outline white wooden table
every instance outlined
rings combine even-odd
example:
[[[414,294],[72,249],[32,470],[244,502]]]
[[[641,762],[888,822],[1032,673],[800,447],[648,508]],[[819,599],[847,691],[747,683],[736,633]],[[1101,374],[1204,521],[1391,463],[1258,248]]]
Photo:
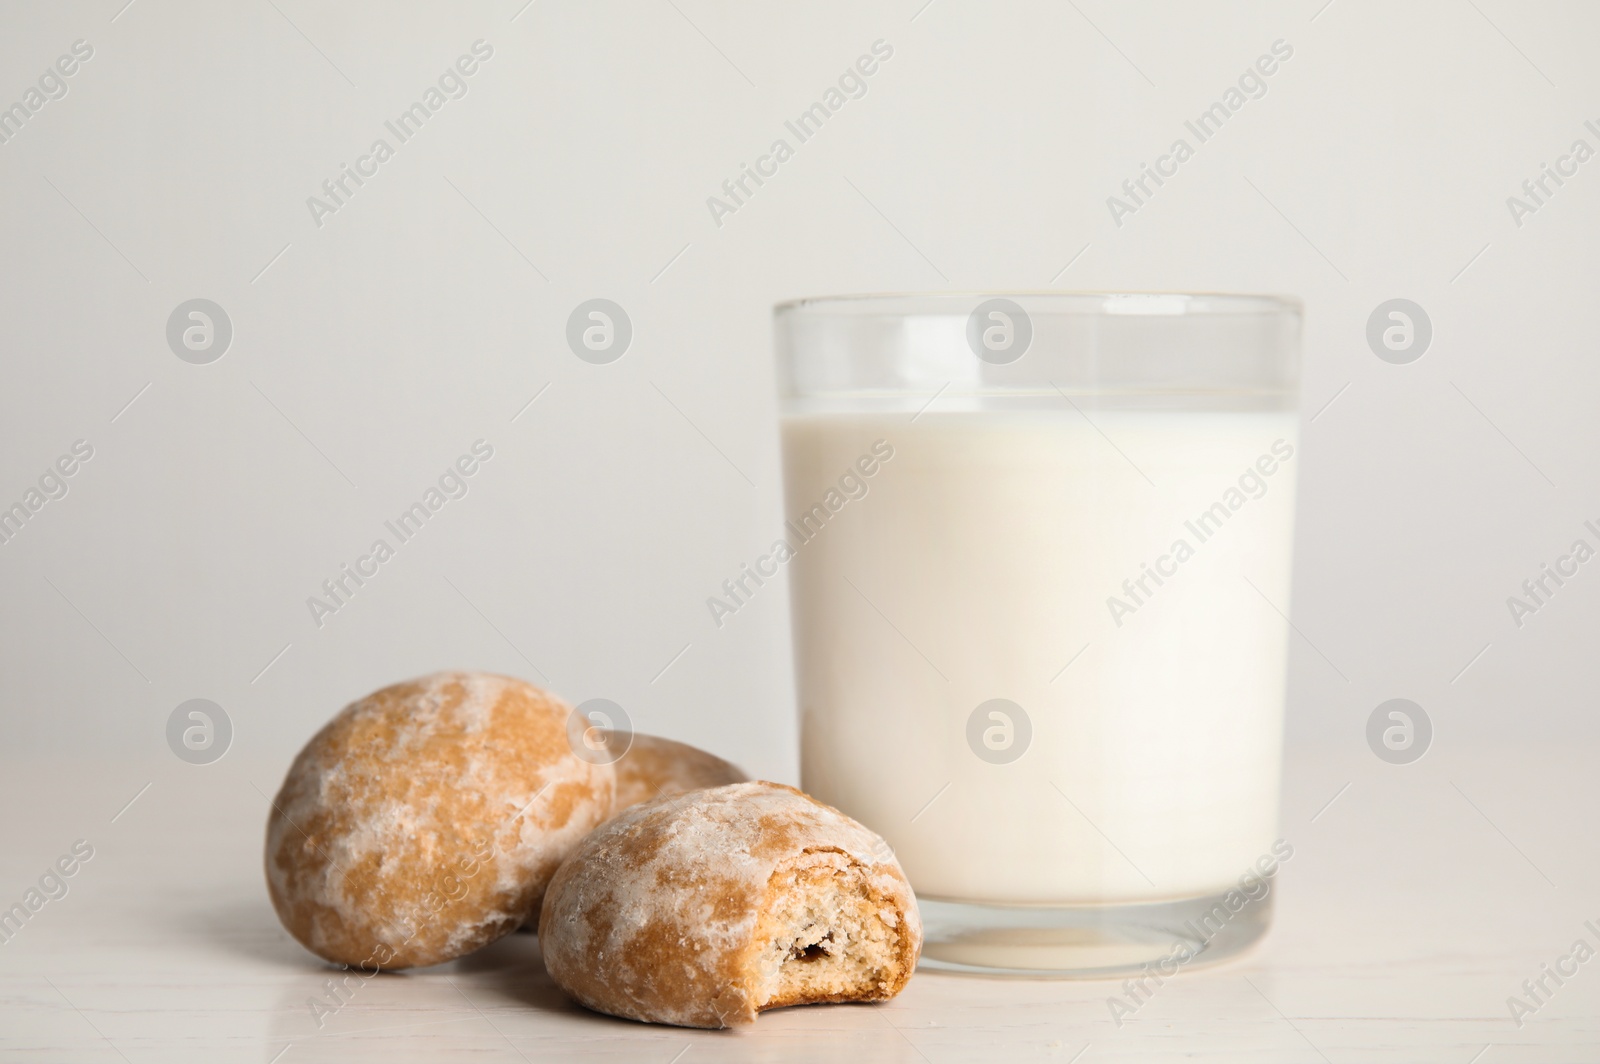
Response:
[[[0,1059],[151,1062],[464,1061],[905,1061],[909,1062],[1149,1060],[1479,1062],[1600,1060],[1600,958],[1577,969],[1519,1029],[1506,1002],[1582,937],[1600,949],[1585,920],[1600,928],[1600,860],[1595,851],[1599,748],[1450,749],[1443,740],[1417,764],[1394,768],[1375,759],[1356,738],[1349,750],[1289,755],[1281,830],[1296,848],[1278,880],[1277,924],[1266,943],[1240,961],[1173,979],[1119,1029],[1105,1003],[1120,987],[1109,982],[1000,980],[921,973],[899,999],[885,1005],[813,1007],[768,1012],[750,1031],[704,1032],[633,1024],[587,1013],[567,1002],[544,974],[533,938],[518,935],[450,966],[371,980],[319,1027],[309,1003],[332,974],[282,932],[266,898],[260,867],[264,810],[284,767],[233,758],[197,768],[170,757],[25,765],[0,760],[0,906],[10,907],[79,838],[95,853],[0,951]]]

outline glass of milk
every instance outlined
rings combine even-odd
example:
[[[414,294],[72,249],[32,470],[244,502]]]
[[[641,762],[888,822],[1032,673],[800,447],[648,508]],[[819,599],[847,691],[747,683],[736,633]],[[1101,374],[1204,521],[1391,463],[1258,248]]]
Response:
[[[802,788],[885,836],[916,888],[927,929],[924,965],[968,971],[1079,975],[1144,973],[1146,990],[1181,967],[1234,954],[1266,931],[1276,870],[1293,850],[1276,836],[1296,474],[1300,304],[1291,299],[1250,294],[1047,294],[842,297],[794,302],[776,308],[787,518],[781,559],[789,572],[802,748]]]

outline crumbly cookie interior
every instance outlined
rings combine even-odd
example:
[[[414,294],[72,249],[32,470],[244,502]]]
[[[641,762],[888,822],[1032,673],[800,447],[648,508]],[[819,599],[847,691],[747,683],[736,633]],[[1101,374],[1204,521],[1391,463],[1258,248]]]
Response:
[[[886,999],[902,981],[910,950],[903,918],[893,900],[874,889],[869,871],[838,851],[807,852],[778,866],[770,878],[755,937],[753,1002],[758,1010],[801,1004]]]

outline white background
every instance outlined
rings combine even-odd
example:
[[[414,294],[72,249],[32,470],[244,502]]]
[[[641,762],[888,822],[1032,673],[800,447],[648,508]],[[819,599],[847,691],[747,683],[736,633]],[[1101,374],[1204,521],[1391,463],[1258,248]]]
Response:
[[[774,586],[717,630],[704,600],[771,541],[782,522],[769,311],[777,299],[851,291],[1033,288],[1244,290],[1298,294],[1308,310],[1299,517],[1288,738],[1364,759],[1366,715],[1391,696],[1422,703],[1442,745],[1595,735],[1593,638],[1600,565],[1589,565],[1519,631],[1505,600],[1598,518],[1593,315],[1600,161],[1591,162],[1518,228],[1505,200],[1600,119],[1600,8],[1575,2],[1020,3],[740,4],[685,0],[430,4],[107,2],[10,5],[0,15],[0,104],[10,104],[78,38],[95,54],[0,153],[0,502],[10,505],[79,437],[95,456],[0,554],[0,735],[18,753],[102,751],[165,759],[164,722],[183,699],[215,699],[235,721],[234,755],[281,763],[340,705],[378,686],[445,666],[541,677],[571,701],[606,696],[627,708],[639,728],[707,745],[764,777],[797,775],[786,597]],[[319,630],[305,602],[479,437],[496,450],[470,487]],[[1295,51],[1253,99],[1134,216],[1115,226],[1105,202],[1280,37]],[[894,58],[736,214],[715,225],[705,202],[879,38]],[[315,225],[305,202],[480,37],[494,56],[338,213]],[[1368,313],[1393,296],[1417,300],[1433,319],[1433,346],[1413,365],[1384,364],[1364,341]],[[626,307],[635,340],[614,365],[581,363],[563,340],[568,313],[595,295]],[[195,296],[219,302],[235,328],[226,357],[205,367],[179,361],[164,340],[172,308]]]
[[[104,0],[0,5],[0,109],[17,100],[78,39],[95,54],[0,152],[0,509],[81,438],[95,455],[0,553],[0,910],[16,903],[77,838],[97,854],[0,952],[0,1055],[77,1061],[556,1060],[1111,1060],[1561,1062],[1600,1055],[1600,981],[1591,962],[1520,1026],[1507,1000],[1599,927],[1600,867],[1594,847],[1597,560],[1518,629],[1505,600],[1600,518],[1594,307],[1600,160],[1589,162],[1518,228],[1505,201],[1600,120],[1600,4],[1499,0],[790,4],[670,0],[417,4],[250,0]],[[261,889],[259,828],[288,759],[344,703],[382,685],[442,667],[491,668],[624,705],[639,728],[708,746],[760,776],[797,778],[786,596],[772,584],[718,630],[704,602],[782,527],[770,309],[777,300],[838,292],[1054,288],[1268,291],[1305,300],[1306,358],[1282,834],[1293,842],[1269,939],[1239,962],[1183,974],[1122,1027],[1106,1011],[1120,983],[975,980],[922,972],[893,1003],[777,1010],[742,1036],[628,1024],[582,1012],[550,982],[527,935],[444,967],[376,981],[326,1028],[307,1006],[332,974],[282,931]],[[349,603],[317,629],[305,602],[480,437],[496,455]],[[1281,38],[1294,57],[1132,217],[1115,226],[1105,202]],[[894,57],[721,228],[705,203],[880,38]],[[480,38],[495,54],[336,214],[315,225],[305,203]],[[214,699],[234,721],[233,745],[216,764],[188,765],[167,748],[167,717],[190,698]],[[563,337],[571,310],[597,296],[627,308],[635,340],[613,365],[580,362]],[[1384,764],[1363,735],[1374,706],[1401,696],[1431,714],[1434,745],[1413,765]],[[225,307],[235,338],[219,362],[191,366],[167,347],[168,315],[197,296]],[[1383,363],[1364,338],[1372,309],[1398,296],[1427,309],[1435,339],[1416,363]]]

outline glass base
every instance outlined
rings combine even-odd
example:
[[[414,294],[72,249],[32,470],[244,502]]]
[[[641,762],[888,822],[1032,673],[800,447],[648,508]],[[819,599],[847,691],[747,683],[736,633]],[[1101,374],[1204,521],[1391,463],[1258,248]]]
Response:
[[[1270,890],[1254,901],[1235,890],[1209,896],[1154,903],[1061,907],[989,905],[918,898],[925,931],[921,968],[979,974],[1039,977],[1110,978],[1153,970],[1164,977],[1178,970],[1215,963],[1241,953],[1264,935],[1270,923],[1273,896]]]

